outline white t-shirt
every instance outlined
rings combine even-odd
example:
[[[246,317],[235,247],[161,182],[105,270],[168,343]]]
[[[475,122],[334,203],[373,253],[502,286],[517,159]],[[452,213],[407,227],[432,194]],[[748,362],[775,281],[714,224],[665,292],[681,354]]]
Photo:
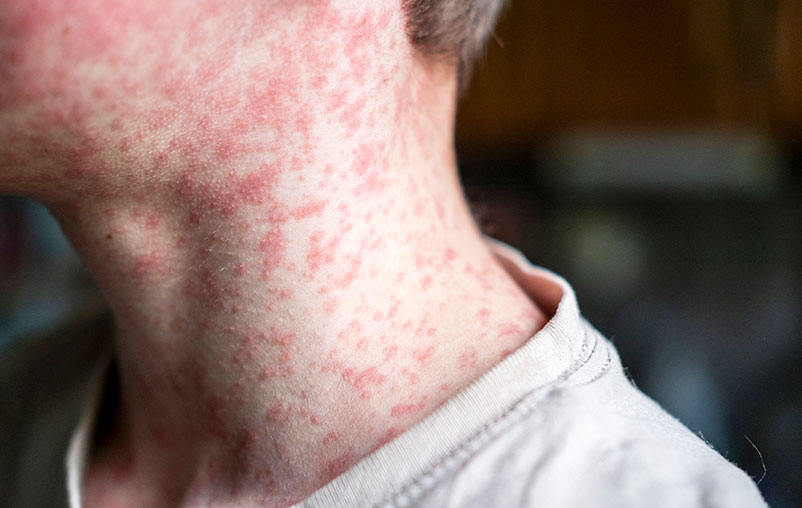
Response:
[[[539,306],[552,315],[547,325],[518,350],[424,420],[360,462],[296,506],[305,507],[620,507],[760,507],[766,505],[752,480],[648,398],[625,377],[616,349],[580,316],[573,290],[564,280],[547,271],[532,266],[515,250],[493,242],[492,248],[508,272]],[[67,457],[71,508],[80,508],[80,488],[96,401],[90,404],[74,437]]]

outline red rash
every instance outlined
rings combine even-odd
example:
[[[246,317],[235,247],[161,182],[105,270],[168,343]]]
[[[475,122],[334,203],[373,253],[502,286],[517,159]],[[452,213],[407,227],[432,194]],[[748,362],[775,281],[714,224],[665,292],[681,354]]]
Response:
[[[288,410],[287,409],[282,402],[277,402],[266,412],[266,419],[271,422],[282,423],[287,423],[289,420]]]
[[[332,479],[338,476],[347,470],[356,460],[354,453],[349,451],[338,456],[327,464],[326,469],[326,476],[328,479]]]
[[[415,359],[421,366],[425,367],[431,363],[432,355],[434,354],[435,348],[434,346],[429,346],[423,350],[419,349],[413,351],[413,355]]]
[[[458,357],[458,366],[460,370],[465,370],[476,367],[478,360],[478,354],[476,350],[471,350],[471,351],[463,353]]]
[[[371,367],[358,372],[350,368],[343,371],[341,375],[343,379],[351,385],[355,389],[360,392],[360,396],[364,398],[370,397],[370,392],[367,388],[377,387],[383,385],[387,379],[384,375],[380,373],[376,367]]]
[[[404,418],[419,412],[423,410],[426,406],[426,400],[421,400],[420,402],[413,404],[400,404],[396,405],[391,408],[391,415],[396,418]]]
[[[287,246],[287,240],[282,231],[278,228],[274,228],[265,235],[259,246],[260,250],[266,254],[263,263],[264,270],[262,278],[269,279],[272,271],[279,267],[284,260],[284,253]]]
[[[452,157],[454,70],[427,66],[405,38],[400,2],[307,1],[183,0],[5,0],[0,16],[0,90],[0,190],[26,183],[25,193],[52,205],[106,295],[120,325],[115,340],[120,356],[134,455],[130,485],[162,485],[172,498],[204,506],[249,490],[265,506],[285,506],[307,495],[421,419],[512,350],[533,330],[537,316],[491,259],[461,203]]]

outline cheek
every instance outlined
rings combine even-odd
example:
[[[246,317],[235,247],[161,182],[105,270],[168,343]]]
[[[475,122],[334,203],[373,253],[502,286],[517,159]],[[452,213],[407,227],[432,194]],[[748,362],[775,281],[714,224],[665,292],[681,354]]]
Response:
[[[3,78],[0,82],[1,103],[5,108],[24,105],[50,98],[55,99],[67,95],[68,89],[82,82],[85,86],[95,78],[88,63],[114,44],[109,29],[101,20],[99,4],[92,9],[85,7],[90,2],[28,0],[9,0],[0,5],[0,52],[3,58]]]
[[[208,47],[198,43],[211,29],[201,22],[214,19],[220,3],[209,0],[158,2],[151,0],[0,0],[0,139],[12,141],[0,149],[0,165],[37,168],[44,175],[75,181],[103,173],[94,161],[104,158],[112,162],[145,138],[145,134],[168,129],[176,112],[164,106],[166,83],[181,72],[174,70],[184,61],[196,61],[195,53]]]
[[[222,2],[209,0],[158,2],[154,0],[3,0],[0,4],[0,54],[2,58],[0,88],[0,106],[8,107],[34,101],[41,103],[69,98],[97,103],[104,101],[105,87],[111,86],[135,88],[143,82],[146,75],[156,67],[166,70],[169,56],[181,54],[194,43],[193,38],[203,27],[203,22],[220,13]]]

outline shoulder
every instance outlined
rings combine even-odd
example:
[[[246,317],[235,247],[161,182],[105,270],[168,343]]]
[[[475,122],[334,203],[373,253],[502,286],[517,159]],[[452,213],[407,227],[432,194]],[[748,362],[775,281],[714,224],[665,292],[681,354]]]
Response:
[[[612,344],[602,339],[611,356],[608,367],[578,383],[566,378],[532,395],[526,409],[517,420],[509,423],[452,475],[447,488],[450,506],[601,506],[754,507],[766,506],[752,480],[632,385],[625,376]]]

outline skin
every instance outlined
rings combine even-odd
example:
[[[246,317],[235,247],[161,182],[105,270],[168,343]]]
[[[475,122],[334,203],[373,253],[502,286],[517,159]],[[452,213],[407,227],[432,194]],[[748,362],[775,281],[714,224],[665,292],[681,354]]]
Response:
[[[121,402],[112,430],[93,453],[84,482],[84,506],[285,506],[300,500],[420,420],[531,337],[545,323],[545,316],[506,275],[487,249],[469,213],[458,182],[452,142],[456,69],[419,55],[405,38],[399,2],[195,0],[4,0],[0,12],[0,191],[36,198],[50,207],[106,296],[118,323],[114,341],[120,368]]]

